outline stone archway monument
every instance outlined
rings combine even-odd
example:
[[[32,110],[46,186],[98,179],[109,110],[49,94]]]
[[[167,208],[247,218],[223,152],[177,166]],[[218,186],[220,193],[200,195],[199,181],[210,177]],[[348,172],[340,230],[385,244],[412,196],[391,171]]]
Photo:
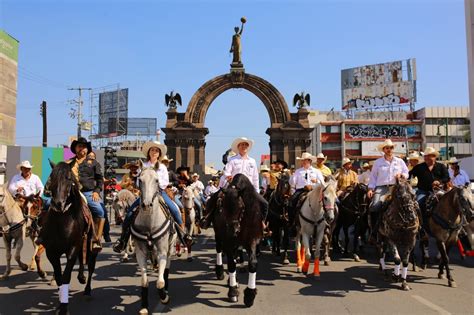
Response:
[[[168,156],[173,159],[172,168],[182,165],[186,165],[196,172],[203,172],[205,163],[205,136],[210,132],[205,126],[205,118],[208,110],[214,100],[221,94],[230,89],[245,89],[258,97],[266,108],[269,116],[271,125],[266,132],[270,137],[269,143],[271,159],[283,159],[291,165],[296,163],[296,156],[299,156],[309,148],[311,143],[310,133],[314,129],[309,127],[308,110],[303,106],[295,113],[290,113],[284,97],[271,83],[257,76],[246,73],[240,59],[240,39],[245,21],[242,17],[242,27],[234,36],[231,50],[238,50],[238,55],[234,52],[233,62],[229,73],[215,77],[202,85],[191,98],[185,113],[178,113],[176,106],[170,106],[166,113],[167,117],[166,127],[161,129],[166,133],[165,143],[168,147]],[[234,42],[238,42],[238,47],[234,47]],[[248,136],[244,134],[235,136]],[[238,35],[238,41],[234,38]]]

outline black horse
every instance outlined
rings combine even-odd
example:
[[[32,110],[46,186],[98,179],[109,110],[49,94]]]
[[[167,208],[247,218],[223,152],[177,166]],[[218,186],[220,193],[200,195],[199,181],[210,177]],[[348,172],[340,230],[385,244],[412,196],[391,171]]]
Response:
[[[92,229],[92,223],[87,221],[83,211],[89,211],[80,193],[79,184],[72,172],[73,163],[60,162],[56,165],[50,161],[52,169],[50,177],[51,203],[41,233],[42,244],[44,245],[47,257],[54,269],[54,277],[56,282],[59,287],[59,294],[60,304],[58,310],[60,314],[67,314],[68,304],[69,285],[73,268],[79,258],[80,265],[78,277],[79,282],[84,284],[86,280],[83,273],[83,262],[88,262],[88,278],[84,293],[87,297],[91,295],[91,279],[95,268],[97,253],[91,251]],[[66,255],[67,261],[66,266],[63,273],[62,271],[60,259],[63,254]],[[89,220],[91,221],[93,217],[89,216]],[[86,255],[83,255],[83,250]]]
[[[272,252],[278,256],[280,256],[281,247],[283,247],[284,254],[283,259],[283,264],[289,264],[288,256],[289,240],[290,242],[289,233],[289,220],[288,211],[290,192],[291,187],[289,183],[290,176],[287,173],[283,173],[278,180],[277,186],[270,196],[269,201],[269,211],[268,215],[269,227],[272,233]]]
[[[350,226],[354,225],[353,252],[353,257],[355,261],[360,261],[359,254],[360,254],[359,247],[359,238],[364,234],[368,227],[367,208],[368,210],[369,200],[367,194],[368,186],[360,183],[350,187],[352,189],[339,205],[339,214],[333,236],[333,247],[340,250],[339,239],[340,229],[343,228],[345,242],[344,243],[344,254],[348,255],[349,235],[348,230]]]
[[[211,204],[215,206],[213,222],[216,240],[216,247],[218,254],[221,247],[226,256],[229,275],[229,286],[228,297],[231,302],[238,302],[239,291],[236,276],[236,263],[234,258],[239,247],[243,247],[247,251],[249,258],[249,277],[248,286],[244,291],[244,302],[247,307],[252,307],[257,293],[256,288],[257,254],[257,245],[263,237],[263,232],[261,206],[254,187],[245,175],[237,174],[227,188],[221,190],[216,198]],[[218,259],[218,265],[223,263]]]

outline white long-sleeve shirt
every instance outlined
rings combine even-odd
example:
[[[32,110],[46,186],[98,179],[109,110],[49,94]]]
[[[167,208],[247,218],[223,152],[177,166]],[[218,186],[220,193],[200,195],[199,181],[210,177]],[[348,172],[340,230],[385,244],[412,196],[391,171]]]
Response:
[[[319,183],[324,183],[324,178],[320,170],[319,170],[311,166],[306,170],[304,167],[297,169],[290,179],[290,185],[296,190],[301,189],[308,185],[315,186]],[[314,182],[311,180],[315,179],[318,181]]]
[[[167,167],[164,164],[160,163],[159,166],[158,170],[156,171],[158,175],[159,179],[159,185],[161,189],[166,189],[169,183],[169,175]],[[154,167],[154,166],[151,162],[147,161],[148,162],[143,163],[143,165],[145,168],[150,167]]]
[[[448,170],[450,178],[454,186],[458,187],[463,186],[470,183],[470,179],[468,174],[463,170],[461,169],[460,168],[459,173],[455,178],[454,173],[455,172],[451,169]]]
[[[206,198],[210,197],[213,194],[219,190],[215,185],[209,185],[205,188],[204,193],[204,194]]]
[[[369,170],[365,171],[362,174],[358,175],[358,179],[359,183],[362,183],[368,185],[369,181],[370,181],[370,177],[371,171]]]
[[[200,180],[197,180],[190,185],[190,186],[194,187],[192,188],[198,190],[199,193],[203,193],[205,188],[203,184]]]
[[[370,176],[369,184],[368,185],[369,189],[373,189],[378,186],[394,185],[396,182],[395,176],[399,174],[403,175],[406,178],[408,178],[408,169],[404,161],[400,158],[394,156],[391,162],[387,161],[384,157],[382,157],[376,160],[373,166]]]
[[[255,160],[250,157],[244,158],[239,154],[230,158],[224,169],[224,177],[232,176],[233,177],[238,174],[242,174],[246,176],[250,181],[258,193],[259,191],[259,178],[257,165]]]
[[[44,187],[40,179],[37,175],[33,174],[26,180],[20,173],[13,176],[9,184],[8,189],[13,196],[19,193],[25,196],[31,196],[29,195],[40,193],[40,195],[43,193]],[[18,188],[22,188],[22,191],[18,192]]]

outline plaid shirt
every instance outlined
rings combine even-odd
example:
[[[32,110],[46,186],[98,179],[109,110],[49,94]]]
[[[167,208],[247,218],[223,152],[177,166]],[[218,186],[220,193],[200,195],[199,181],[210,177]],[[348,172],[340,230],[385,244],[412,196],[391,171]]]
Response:
[[[337,175],[337,189],[338,191],[342,191],[346,189],[348,187],[355,183],[358,183],[358,177],[356,173],[352,170],[346,171],[344,169],[340,169]]]

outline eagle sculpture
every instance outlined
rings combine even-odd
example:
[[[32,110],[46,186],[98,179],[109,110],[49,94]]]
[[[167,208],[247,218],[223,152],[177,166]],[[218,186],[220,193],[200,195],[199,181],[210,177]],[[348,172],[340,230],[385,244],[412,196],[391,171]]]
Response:
[[[310,105],[310,94],[306,94],[303,92],[299,93],[301,94],[295,94],[294,98],[293,99],[293,106],[295,106],[299,109]]]
[[[179,93],[174,93],[174,91],[171,91],[170,94],[171,95],[165,94],[165,105],[169,107],[171,109],[176,109],[178,103],[181,107],[182,105],[182,99]]]

